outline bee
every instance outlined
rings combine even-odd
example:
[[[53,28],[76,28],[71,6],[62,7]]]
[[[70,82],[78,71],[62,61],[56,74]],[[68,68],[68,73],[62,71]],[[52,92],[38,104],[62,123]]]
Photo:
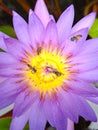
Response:
[[[76,41],[80,39],[81,37],[82,39],[82,35],[75,35],[77,36],[73,36],[71,39],[71,41]]]
[[[56,71],[58,70],[53,70],[53,72],[56,76],[60,77],[58,76],[61,76],[61,72]]]
[[[32,66],[28,64],[28,66],[33,73],[36,73],[37,69],[36,71],[35,67],[32,67]]]
[[[41,53],[42,47],[38,47],[37,50],[37,54],[39,55]]]
[[[48,72],[53,73],[57,76],[61,76],[61,72],[60,72],[53,68],[49,67],[46,68]]]

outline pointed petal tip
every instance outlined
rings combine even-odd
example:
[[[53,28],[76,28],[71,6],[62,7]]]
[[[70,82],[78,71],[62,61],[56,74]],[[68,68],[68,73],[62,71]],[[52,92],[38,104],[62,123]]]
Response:
[[[93,12],[89,14],[84,17],[77,22],[73,27],[71,31],[71,33],[73,33],[83,28],[87,28],[86,27],[90,29],[96,17],[96,13],[94,12]]]
[[[37,0],[35,6],[39,3],[44,3],[45,4],[44,0]]]
[[[29,12],[32,13],[34,11],[31,9],[29,9]]]
[[[58,33],[60,41],[61,42],[63,42],[70,33],[74,19],[74,7],[72,3],[66,10],[65,8],[65,10],[61,15],[57,21],[57,25]]]
[[[74,5],[72,4],[68,7],[70,8],[74,8]]]
[[[92,12],[89,14],[88,15],[94,18],[96,18],[96,12]]]
[[[48,23],[54,23],[52,24],[56,23],[52,18]]]
[[[35,5],[34,11],[35,13],[41,8],[39,7],[47,8],[45,3],[44,0],[37,0],[36,4]]]
[[[73,10],[74,12],[74,5],[72,4],[65,10]]]
[[[31,8],[29,11],[28,23],[30,20],[32,15],[34,15],[34,12]]]
[[[19,14],[17,12],[13,10],[12,13],[13,16],[17,16]]]
[[[48,23],[46,27],[50,26],[51,28],[55,26],[56,28],[56,23],[52,18]]]
[[[91,21],[91,27],[96,17],[96,12],[92,12],[86,16],[85,17],[91,18],[92,23]]]
[[[44,1],[45,0],[37,0],[34,10],[34,12],[40,19],[45,27],[46,27],[50,19],[48,10],[46,5]]]
[[[17,12],[13,10],[12,13],[13,18],[16,17],[14,18],[21,17],[22,18]]]

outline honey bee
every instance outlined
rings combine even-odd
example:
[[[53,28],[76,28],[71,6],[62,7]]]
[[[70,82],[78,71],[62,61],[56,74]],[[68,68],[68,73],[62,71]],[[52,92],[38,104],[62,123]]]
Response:
[[[37,69],[36,71],[35,67],[32,67],[32,66],[28,64],[28,66],[33,73],[36,73]]]
[[[71,41],[76,41],[80,39],[81,37],[82,39],[82,35],[75,35],[77,36],[73,36],[71,39]]]
[[[55,75],[59,77],[60,75],[61,77],[61,72],[59,72],[56,70],[53,71],[53,72]]]
[[[53,73],[57,76],[61,76],[61,72],[60,72],[53,68],[49,67],[47,67],[47,71],[51,73]]]
[[[38,47],[37,50],[37,54],[39,55],[41,53],[42,47]]]

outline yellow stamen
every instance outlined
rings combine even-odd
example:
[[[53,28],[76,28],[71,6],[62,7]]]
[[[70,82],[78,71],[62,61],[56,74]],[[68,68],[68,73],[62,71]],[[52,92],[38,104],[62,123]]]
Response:
[[[62,56],[60,52],[57,52],[57,48],[53,50],[50,50],[50,51],[46,49],[40,49],[40,53],[39,54],[39,49],[38,47],[36,55],[32,56],[29,57],[27,65],[28,69],[26,73],[25,74],[26,80],[29,81],[29,85],[33,87],[31,87],[32,92],[34,90],[38,90],[39,92],[44,94],[44,96],[47,92],[51,94],[52,92],[56,91],[56,90],[64,85],[64,80],[69,78],[69,71],[66,69],[69,67],[67,63],[66,62],[67,59],[66,58]]]

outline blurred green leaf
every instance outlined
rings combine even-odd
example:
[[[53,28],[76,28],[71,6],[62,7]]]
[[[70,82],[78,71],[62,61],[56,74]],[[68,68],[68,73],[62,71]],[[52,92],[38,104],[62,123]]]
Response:
[[[0,26],[0,31],[12,37],[16,37],[14,30],[11,26],[6,25],[4,26]]]
[[[98,36],[98,18],[96,18],[89,32],[90,37],[95,38],[97,38]]]
[[[0,52],[5,52],[5,51],[0,48]]]
[[[11,121],[11,118],[1,118],[0,121],[0,130],[9,130]],[[27,124],[24,129],[25,130],[29,130],[29,128]],[[16,125],[17,125],[17,124],[16,123]]]
[[[3,118],[1,119],[0,120],[0,129],[3,130],[8,130],[10,126],[11,118]]]
[[[29,130],[29,126],[27,124],[24,129],[25,130]]]

